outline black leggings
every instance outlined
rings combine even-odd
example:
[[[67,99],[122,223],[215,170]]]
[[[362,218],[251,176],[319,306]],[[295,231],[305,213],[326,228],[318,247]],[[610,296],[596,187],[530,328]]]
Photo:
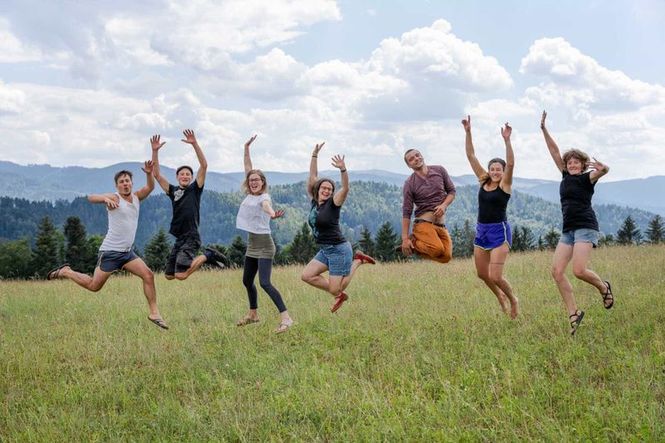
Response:
[[[250,309],[258,309],[258,295],[254,280],[258,270],[260,285],[270,297],[280,313],[286,311],[287,309],[278,290],[271,284],[272,259],[262,258],[254,258],[246,256],[244,264],[243,283],[247,290],[250,305]]]

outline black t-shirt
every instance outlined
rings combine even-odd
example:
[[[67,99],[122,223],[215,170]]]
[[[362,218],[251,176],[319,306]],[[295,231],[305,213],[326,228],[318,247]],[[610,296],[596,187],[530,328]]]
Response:
[[[308,219],[314,238],[317,244],[328,245],[335,245],[343,243],[346,241],[341,232],[339,225],[340,214],[341,206],[335,205],[333,197],[329,197],[323,204],[319,206],[316,200],[312,198],[311,207]]]
[[[506,213],[507,205],[511,195],[502,190],[498,185],[494,191],[485,191],[484,187],[482,184],[479,189],[478,198],[479,207],[477,223],[500,223],[507,220]]]
[[[562,171],[563,178],[560,185],[560,195],[563,218],[563,227],[562,232],[567,232],[583,228],[599,230],[598,223],[594,212],[592,208],[591,201],[594,191],[595,183],[591,183],[590,172],[576,175],[571,175],[566,171]]]
[[[199,187],[197,181],[193,180],[185,189],[179,186],[169,185],[169,190],[167,194],[172,201],[173,215],[169,232],[177,238],[190,233],[198,233],[200,210],[200,201],[203,187]]]

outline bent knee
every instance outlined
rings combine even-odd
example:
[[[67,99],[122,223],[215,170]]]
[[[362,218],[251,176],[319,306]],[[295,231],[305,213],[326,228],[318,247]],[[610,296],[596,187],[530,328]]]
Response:
[[[575,277],[579,279],[583,278],[586,272],[586,268],[584,267],[579,267],[581,268],[574,267],[573,269],[573,273]]]
[[[553,267],[550,272],[552,277],[555,281],[559,281],[563,279],[565,275],[564,269],[560,269],[555,267]]]

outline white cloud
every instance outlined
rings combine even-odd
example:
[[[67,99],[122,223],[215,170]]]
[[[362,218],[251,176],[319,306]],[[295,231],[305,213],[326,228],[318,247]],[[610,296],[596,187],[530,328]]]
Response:
[[[7,19],[0,17],[0,63],[14,63],[38,61],[43,57],[40,51],[36,48],[23,43],[12,33]]]

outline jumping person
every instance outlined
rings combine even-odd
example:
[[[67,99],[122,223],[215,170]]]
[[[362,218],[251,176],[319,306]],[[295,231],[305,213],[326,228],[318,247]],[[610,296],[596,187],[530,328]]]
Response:
[[[309,284],[332,294],[335,300],[330,312],[336,312],[348,298],[345,290],[351,281],[357,268],[364,263],[375,264],[375,259],[359,251],[354,254],[350,243],[343,237],[339,225],[341,207],[346,199],[349,191],[349,178],[343,155],[335,155],[332,159],[332,166],[340,170],[341,176],[341,188],[335,193],[335,183],[329,178],[318,178],[318,154],[325,143],[316,144],[311,157],[309,175],[307,185],[307,191],[311,201],[311,207],[308,219],[315,240],[320,249],[313,259],[308,263],[302,273],[301,279]],[[329,271],[329,279],[322,276],[325,271]]]
[[[473,144],[471,130],[471,117],[461,121],[466,133],[465,145],[466,155],[472,168],[480,183],[478,198],[478,214],[474,244],[474,260],[478,276],[490,289],[496,296],[503,311],[513,319],[519,314],[518,299],[514,296],[512,288],[508,281],[503,277],[503,270],[512,242],[511,227],[507,221],[506,212],[508,202],[510,198],[514,166],[514,155],[510,138],[512,130],[508,123],[500,130],[506,147],[506,159],[494,158],[488,162],[488,170],[485,170],[476,157]]]
[[[247,315],[237,322],[237,326],[243,326],[254,323],[259,322],[258,310],[258,294],[254,281],[258,271],[260,286],[268,294],[280,313],[280,323],[275,333],[284,333],[293,323],[280,293],[271,283],[271,276],[273,261],[276,250],[275,244],[271,235],[270,224],[270,219],[276,219],[285,215],[283,210],[275,211],[272,207],[266,177],[260,169],[253,169],[250,153],[250,146],[256,138],[255,134],[244,144],[244,167],[246,176],[242,188],[247,194],[240,206],[237,216],[236,224],[237,228],[248,232],[248,240],[243,270],[243,283],[246,288],[249,300],[249,311]]]
[[[149,320],[163,329],[169,328],[159,313],[153,272],[148,267],[133,251],[133,246],[139,218],[140,202],[149,196],[154,188],[153,169],[153,161],[145,161],[143,170],[146,174],[146,185],[133,194],[132,172],[123,170],[116,173],[114,179],[117,191],[113,193],[88,195],[89,203],[102,203],[106,205],[108,217],[108,230],[99,250],[98,261],[92,277],[72,270],[68,264],[64,264],[50,271],[47,276],[48,280],[67,278],[89,291],[96,292],[102,288],[113,272],[123,269],[143,279],[143,290],[149,306]]]
[[[591,204],[595,186],[598,180],[609,172],[609,167],[593,158],[592,162],[587,154],[577,149],[570,149],[561,155],[558,147],[545,125],[547,113],[543,111],[541,122],[541,127],[549,152],[562,175],[560,187],[560,195],[563,219],[562,235],[554,253],[552,275],[568,311],[571,327],[570,334],[574,335],[585,315],[584,311],[578,309],[571,285],[565,274],[568,263],[572,260],[574,277],[593,285],[602,295],[605,309],[611,309],[614,304],[614,298],[609,280],[605,282],[593,271],[587,267],[592,249],[597,246],[599,234],[598,223]]]
[[[426,165],[421,153],[415,149],[408,149],[403,156],[407,165],[414,171],[404,184],[403,188],[402,225],[401,234],[402,240],[401,249],[404,255],[409,256],[415,251],[423,257],[442,263],[448,263],[452,258],[452,241],[444,223],[447,207],[454,201],[456,189],[445,168],[439,165]],[[415,215],[412,235],[408,235],[413,211],[415,205]]]
[[[228,261],[224,255],[212,248],[206,248],[203,255],[196,256],[201,246],[199,230],[200,210],[200,202],[205,182],[207,167],[207,161],[193,131],[187,128],[183,133],[185,137],[182,141],[192,146],[199,162],[199,169],[193,181],[193,169],[186,165],[177,168],[176,175],[178,186],[171,185],[160,173],[158,157],[158,151],[166,142],[160,142],[160,135],[155,135],[150,139],[152,148],[153,174],[160,185],[171,201],[173,214],[169,232],[177,239],[166,262],[165,277],[170,280],[174,279],[185,280],[206,262],[221,267],[228,265]]]

